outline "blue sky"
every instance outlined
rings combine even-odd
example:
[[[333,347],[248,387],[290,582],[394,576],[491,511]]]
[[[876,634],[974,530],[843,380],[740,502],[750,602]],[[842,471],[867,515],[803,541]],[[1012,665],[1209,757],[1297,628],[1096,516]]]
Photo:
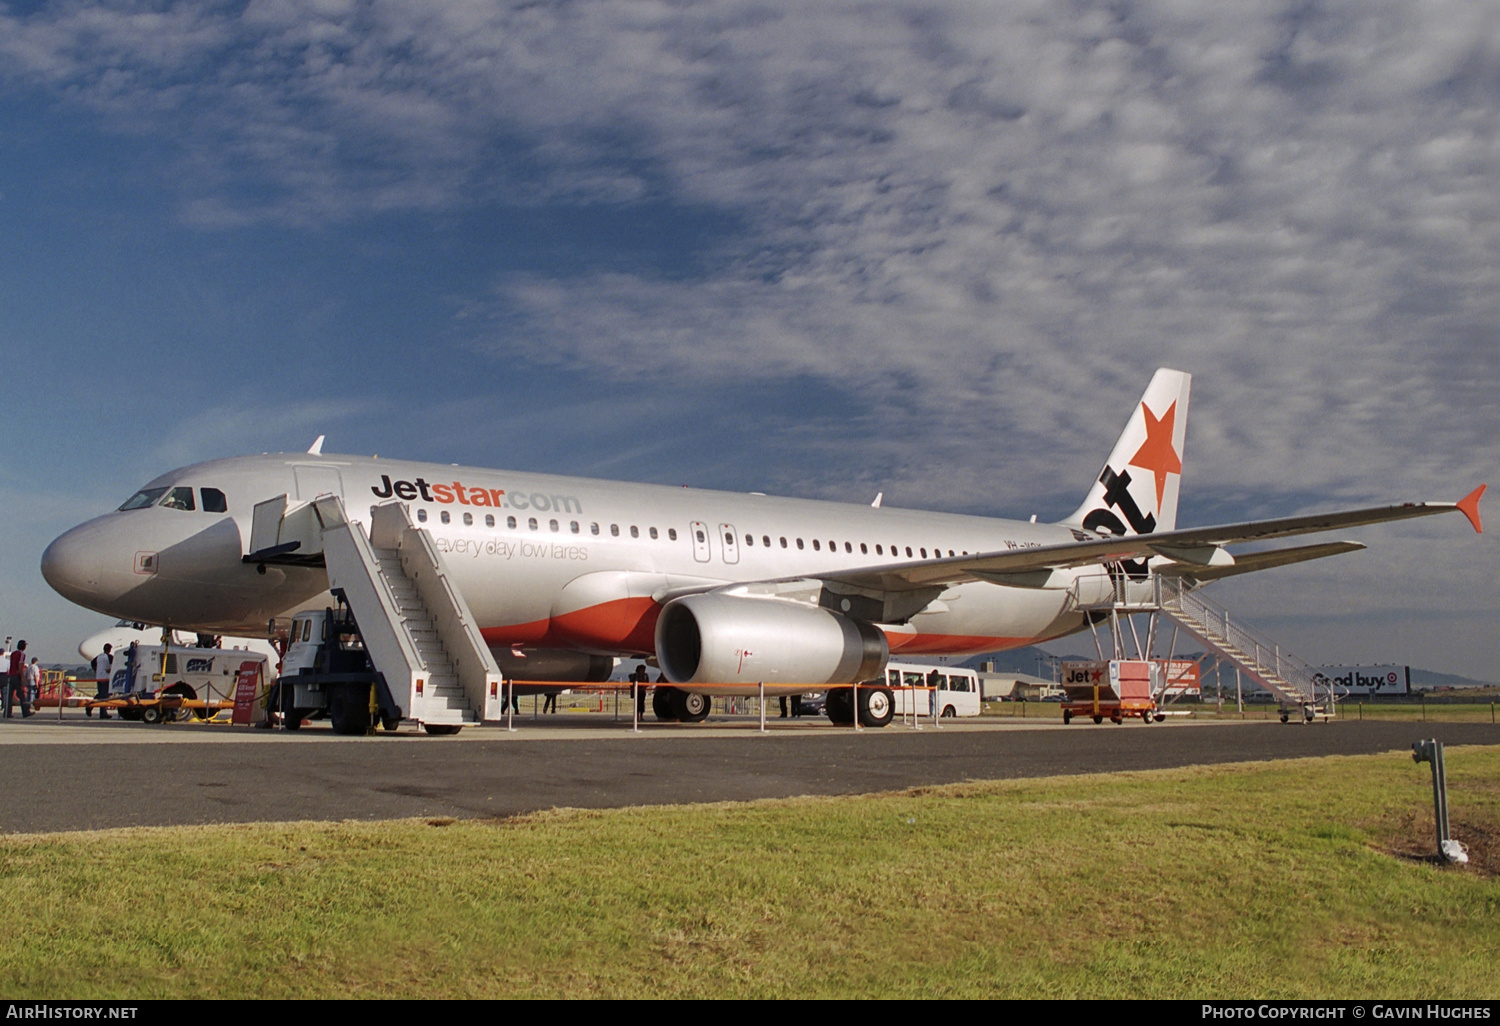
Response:
[[[0,632],[28,635],[59,660],[100,621],[53,596],[36,571],[41,548],[64,527],[112,507],[154,474],[202,457],[305,448],[318,433],[342,451],[864,501],[1051,520],[1074,509],[1154,367],[1168,364],[1195,374],[1183,486],[1183,524],[1411,499],[1455,499],[1500,473],[1500,190],[1500,14],[1472,3],[919,3],[699,3],[121,2],[0,4],[0,337],[7,384],[0,475]],[[1493,679],[1500,652],[1500,546],[1452,518],[1356,532],[1371,551],[1216,586],[1216,595],[1313,662],[1402,662]]]

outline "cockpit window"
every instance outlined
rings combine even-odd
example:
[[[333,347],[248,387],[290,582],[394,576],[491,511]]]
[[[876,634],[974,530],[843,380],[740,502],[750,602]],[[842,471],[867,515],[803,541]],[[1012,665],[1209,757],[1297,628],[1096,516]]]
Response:
[[[161,501],[160,505],[165,508],[169,508],[190,511],[196,510],[192,489],[188,487],[178,487],[171,489]]]
[[[200,489],[203,511],[213,513],[222,513],[227,512],[227,502],[224,494],[220,489],[204,487]]]
[[[119,507],[119,511],[126,511],[140,509],[154,505],[161,496],[166,493],[167,489],[163,487],[142,489]]]

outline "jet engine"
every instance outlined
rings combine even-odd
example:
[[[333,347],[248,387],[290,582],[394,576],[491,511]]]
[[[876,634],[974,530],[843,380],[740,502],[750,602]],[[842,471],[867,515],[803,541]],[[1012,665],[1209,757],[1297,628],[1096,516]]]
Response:
[[[883,631],[871,625],[818,607],[790,601],[709,593],[686,596],[667,603],[657,620],[655,640],[658,660],[669,681],[678,684],[709,683],[802,683],[815,685],[851,683],[881,675],[890,651]]]

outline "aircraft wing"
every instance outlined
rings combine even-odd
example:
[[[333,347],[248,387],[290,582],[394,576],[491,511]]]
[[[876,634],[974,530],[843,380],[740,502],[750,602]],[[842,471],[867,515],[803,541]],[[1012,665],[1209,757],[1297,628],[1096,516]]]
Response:
[[[1481,486],[1458,503],[1426,502],[1281,518],[1150,534],[1088,538],[1066,543],[808,575],[827,584],[872,592],[893,593],[924,590],[972,581],[1040,587],[1053,570],[1162,556],[1189,567],[1188,574],[1210,580],[1215,570],[1232,568],[1234,561],[1222,547],[1232,544],[1267,540],[1459,511],[1464,513],[1476,530],[1481,530],[1477,504],[1486,486]],[[1265,556],[1255,569],[1273,565],[1269,553],[1245,557]],[[1314,558],[1334,552],[1305,553],[1301,558]]]

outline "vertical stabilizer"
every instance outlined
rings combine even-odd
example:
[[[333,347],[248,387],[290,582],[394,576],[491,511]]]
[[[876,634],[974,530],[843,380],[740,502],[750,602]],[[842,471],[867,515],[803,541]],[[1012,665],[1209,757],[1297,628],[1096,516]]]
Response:
[[[1184,372],[1163,368],[1157,370],[1082,505],[1062,524],[1117,535],[1145,534],[1175,529],[1191,376]]]

